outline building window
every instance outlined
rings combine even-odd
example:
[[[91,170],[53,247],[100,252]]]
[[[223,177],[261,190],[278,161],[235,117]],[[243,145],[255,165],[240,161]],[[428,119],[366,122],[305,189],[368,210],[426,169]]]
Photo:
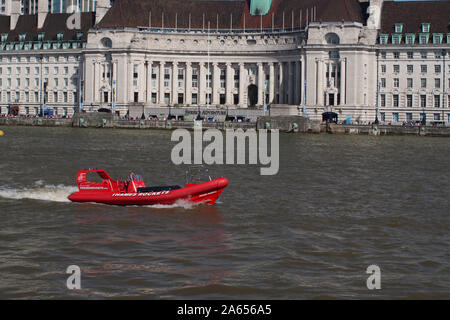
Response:
[[[68,101],[68,93],[67,92],[63,92],[63,100],[66,104]]]
[[[152,82],[152,87],[154,87],[154,89],[157,85],[158,69],[157,67],[152,67],[152,72],[151,76]]]
[[[164,68],[164,87],[169,87],[170,83],[170,72],[171,72],[170,68]]]
[[[192,87],[197,88],[198,86],[198,68],[192,68]],[[197,104],[196,102],[195,104]]]
[[[407,78],[407,88],[413,88],[413,78]]]
[[[393,118],[393,122],[399,122],[399,114],[398,113],[394,113],[392,114]]]
[[[178,86],[179,88],[183,88],[184,86],[184,68],[178,68]]]
[[[400,66],[398,65],[393,65],[393,72],[395,73],[399,73],[400,71]]]
[[[436,108],[440,108],[440,95],[434,95],[434,107]]]
[[[207,69],[206,80],[206,86],[207,88],[211,88],[212,80],[212,72],[210,68]]]
[[[151,96],[151,100],[153,104],[156,104],[157,102],[157,93],[153,92],[152,92]]]
[[[399,78],[394,78],[393,81],[393,86],[396,88],[400,87],[399,86]]]
[[[442,44],[443,35],[441,34],[433,34],[433,44]]]
[[[435,78],[435,88],[440,88],[441,86],[440,78]]]
[[[385,112],[381,112],[380,114],[381,118],[381,121],[384,122],[385,122]]]
[[[381,45],[386,45],[388,40],[388,35],[386,34],[380,34],[379,41]]]
[[[386,98],[385,94],[381,94],[380,99],[381,107],[385,107],[386,105]]]
[[[420,99],[421,108],[426,108],[426,95],[422,95],[421,94]]]
[[[386,78],[381,78],[381,86],[382,88],[386,88]]]
[[[436,51],[435,54],[435,59],[441,59],[441,52],[440,51]]]
[[[434,120],[436,121],[440,121],[440,113],[434,113],[433,116],[434,116]]]
[[[382,73],[386,73],[386,65],[381,65],[381,71]]]
[[[398,23],[396,24],[395,25],[395,33],[402,33],[403,28],[403,24],[399,23]]]
[[[419,44],[428,44],[429,36],[428,34],[420,34],[419,37]]]
[[[400,52],[395,52],[393,53],[394,59],[400,59]]]
[[[426,88],[427,86],[427,79],[425,78],[421,78],[421,88]]]
[[[381,57],[382,59],[386,59],[387,55],[386,52],[381,52]]]
[[[235,68],[234,71],[234,88],[239,88],[239,84],[240,72],[239,68]]]
[[[401,43],[402,35],[392,35],[392,43],[395,45],[397,45]]]
[[[407,65],[407,73],[412,74],[413,73],[414,69],[413,65]]]
[[[226,86],[226,70],[227,69],[224,68],[220,69],[220,86],[221,88],[225,88]]]
[[[399,95],[393,95],[393,105],[394,107],[398,107],[399,105]]]
[[[178,104],[184,104],[184,94],[182,93],[178,93]]]
[[[164,103],[168,105],[170,101],[170,93],[164,93]]]
[[[428,33],[430,30],[430,23],[422,23],[422,32],[424,33]]]
[[[407,107],[412,107],[413,105],[413,99],[412,95],[407,95]]]
[[[407,34],[405,38],[407,40],[405,40],[407,45],[411,45],[415,43],[415,35],[411,34]],[[412,59],[411,57],[410,59]]]
[[[411,113],[406,113],[406,121],[409,122],[413,120],[413,114]]]
[[[139,92],[134,92],[134,101],[135,103],[139,102]]]
[[[421,65],[421,73],[427,73],[427,65]]]
[[[198,103],[198,97],[197,93],[192,93],[192,104],[197,105]]]
[[[423,59],[427,59],[428,55],[426,51],[422,51],[421,54],[421,58]]]
[[[57,92],[53,92],[53,102],[58,102],[58,93]]]
[[[435,73],[439,73],[437,74],[441,73],[441,65],[435,65]]]

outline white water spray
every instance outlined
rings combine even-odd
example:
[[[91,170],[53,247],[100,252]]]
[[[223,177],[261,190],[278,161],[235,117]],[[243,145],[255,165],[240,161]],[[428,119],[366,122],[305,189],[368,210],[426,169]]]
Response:
[[[46,201],[61,202],[71,202],[67,197],[72,193],[78,190],[77,186],[54,185],[47,185],[43,180],[39,180],[35,182],[33,187],[20,189],[0,186],[0,197],[4,198],[21,200],[19,199],[30,199]]]

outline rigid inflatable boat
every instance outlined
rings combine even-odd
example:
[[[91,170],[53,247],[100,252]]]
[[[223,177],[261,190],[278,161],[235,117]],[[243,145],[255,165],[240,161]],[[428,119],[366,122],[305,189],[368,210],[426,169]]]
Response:
[[[177,185],[173,186],[162,186],[146,187],[143,180],[122,181],[114,180],[103,170],[82,170],[78,172],[76,181],[79,190],[71,194],[68,199],[74,202],[93,202],[114,205],[144,205],[165,204],[169,205],[174,203],[178,200],[182,200],[196,203],[200,202],[213,205],[224,189],[228,184],[228,179],[223,177],[201,183],[189,183],[182,187]],[[95,181],[87,180],[92,176],[96,177]]]

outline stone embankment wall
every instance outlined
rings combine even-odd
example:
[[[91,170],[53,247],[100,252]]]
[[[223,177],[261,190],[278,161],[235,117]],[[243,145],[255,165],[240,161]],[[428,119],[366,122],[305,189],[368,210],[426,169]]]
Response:
[[[202,122],[202,128],[207,129],[213,128],[221,130],[230,129],[278,129],[282,132],[297,133],[319,133],[342,134],[379,135],[402,135],[435,136],[450,137],[450,127],[414,126],[361,125],[339,125],[332,123],[325,125],[318,121],[314,121],[300,116],[264,116],[258,118],[258,122]],[[71,127],[89,128],[155,129],[164,129],[168,130],[180,128],[193,129],[195,125],[195,121],[163,120],[119,120],[116,116],[111,114],[91,113],[76,114],[70,119],[15,118],[0,118],[0,126],[10,125],[23,126]]]

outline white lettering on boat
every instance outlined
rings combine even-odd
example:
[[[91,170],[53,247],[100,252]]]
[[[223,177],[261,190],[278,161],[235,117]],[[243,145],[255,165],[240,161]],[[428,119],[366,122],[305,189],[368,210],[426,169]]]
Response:
[[[170,193],[170,191],[159,191],[161,192],[157,192],[139,193],[113,193],[112,196],[115,197],[133,197],[137,196],[140,197],[153,196],[166,195]]]

